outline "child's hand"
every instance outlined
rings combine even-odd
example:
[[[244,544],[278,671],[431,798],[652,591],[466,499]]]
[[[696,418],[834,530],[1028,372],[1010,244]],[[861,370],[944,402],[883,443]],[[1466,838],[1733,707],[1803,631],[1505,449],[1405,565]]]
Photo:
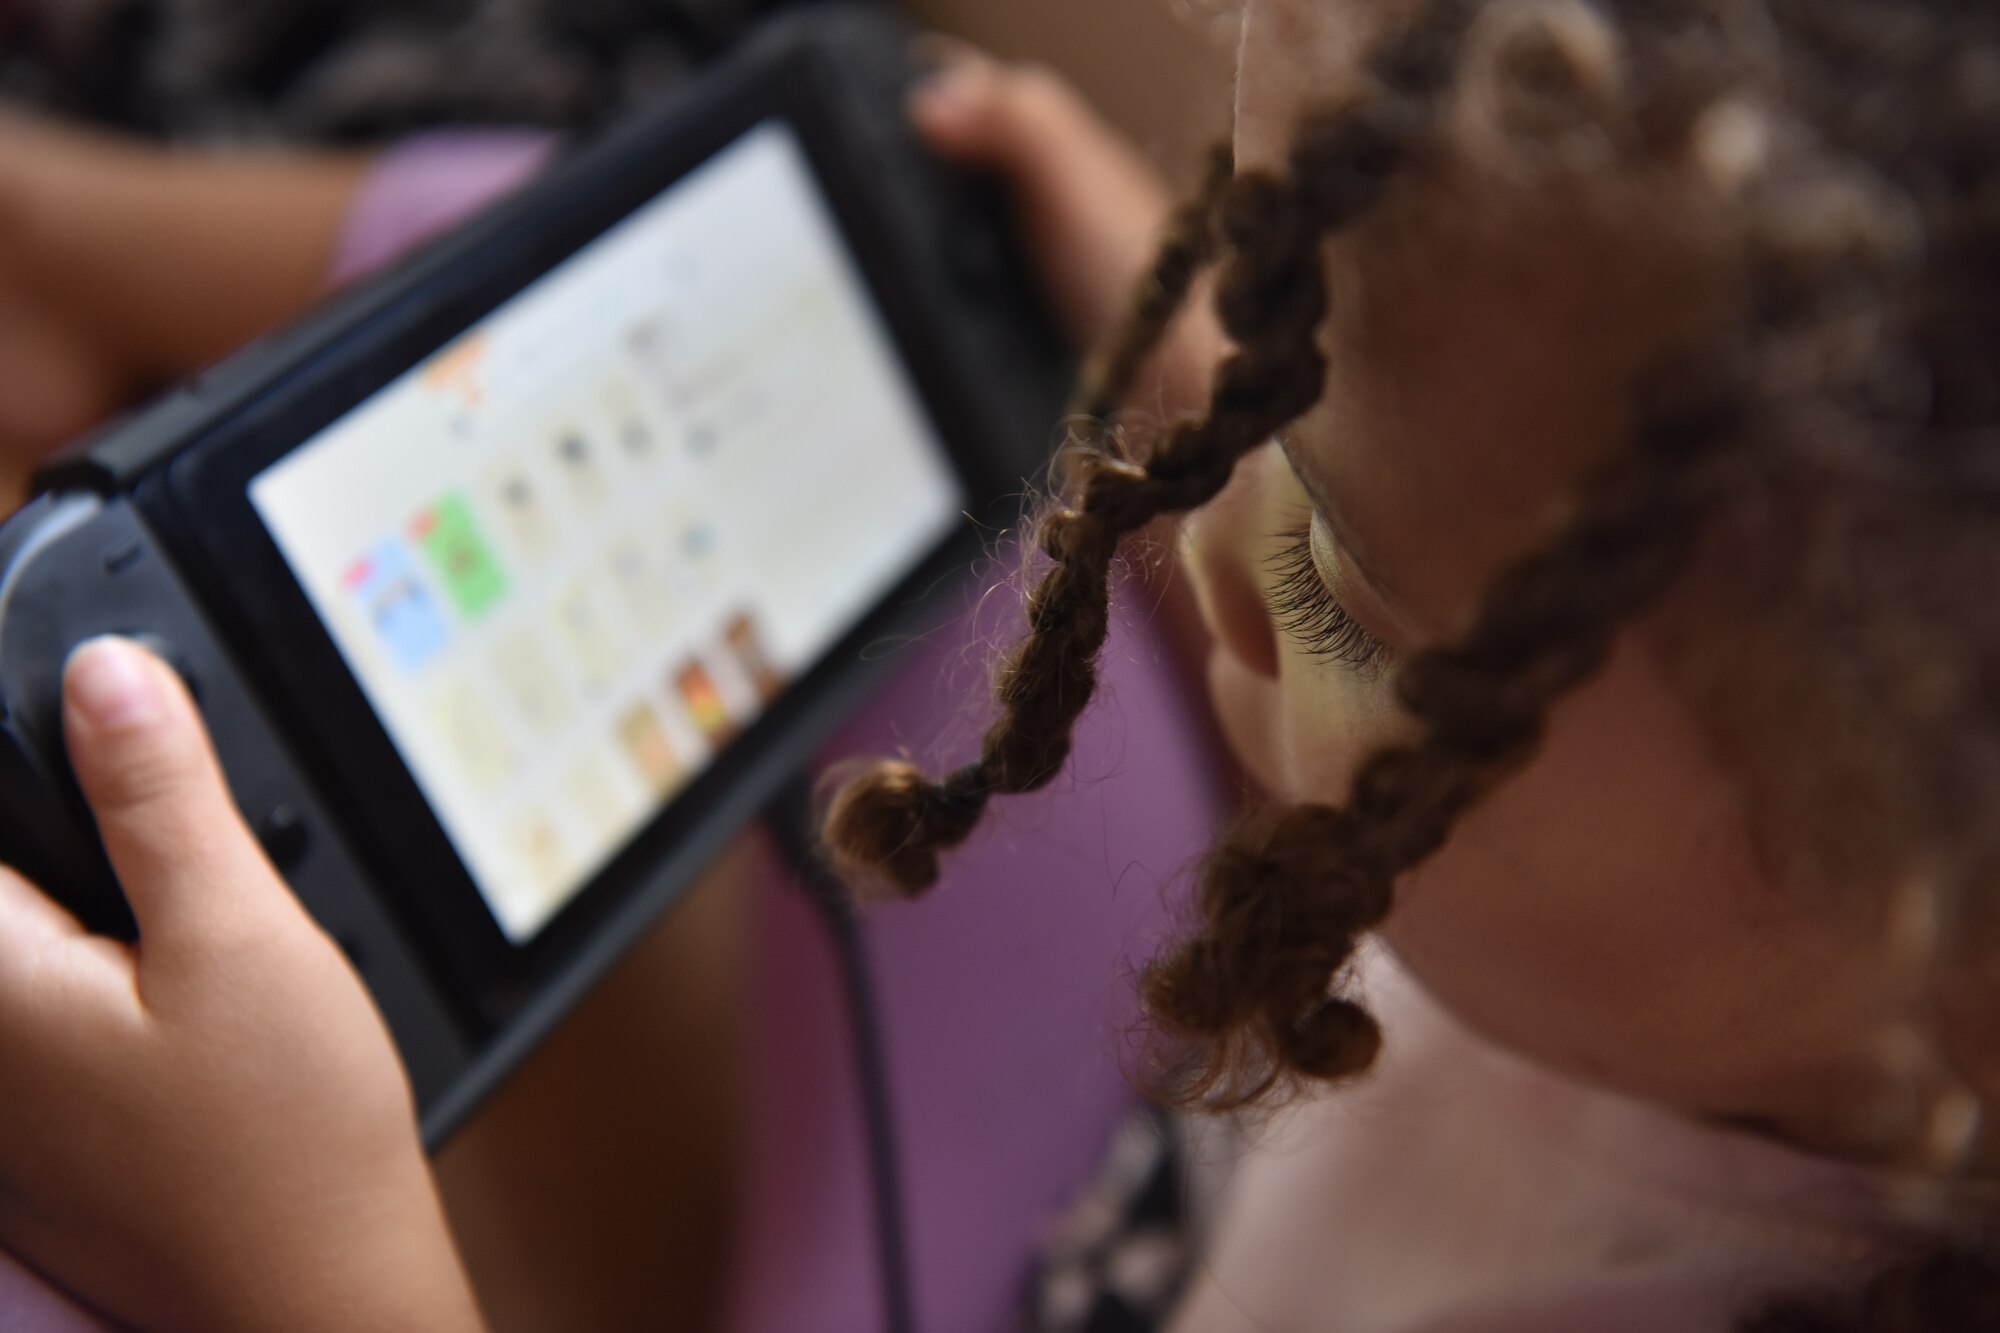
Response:
[[[477,1329],[480,1322],[443,1222],[415,1129],[411,1095],[385,1030],[348,963],[281,883],[235,811],[192,704],[170,669],[129,643],[105,639],[78,649],[65,676],[65,723],[71,756],[141,930],[136,948],[82,933],[70,916],[13,873],[0,870],[0,1242],[114,1316],[145,1328],[194,1330]]]
[[[1024,238],[1060,317],[1079,346],[1092,347],[1107,337],[1128,308],[1134,287],[1149,265],[1173,202],[1164,180],[1125,137],[1100,118],[1071,85],[1043,67],[1000,64],[950,39],[932,38],[928,50],[938,67],[912,97],[910,113],[921,136],[939,154],[998,173],[1010,183],[1017,197]],[[1169,409],[1193,406],[1222,343],[1211,322],[1198,320],[1177,340],[1165,395]]]

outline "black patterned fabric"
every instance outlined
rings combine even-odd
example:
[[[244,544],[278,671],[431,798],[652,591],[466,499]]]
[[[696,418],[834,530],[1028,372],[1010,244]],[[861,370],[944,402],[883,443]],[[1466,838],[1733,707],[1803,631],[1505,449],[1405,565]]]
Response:
[[[315,142],[372,141],[439,125],[523,125],[570,129],[586,127],[674,82],[689,66],[726,46],[755,18],[788,0],[0,0],[0,99],[173,140],[274,139]]]
[[[1187,1206],[1184,1140],[1176,1121],[1160,1113],[1143,1113],[1127,1120],[1114,1137],[1099,1173],[1052,1227],[1032,1278],[1023,1321],[1024,1333],[1156,1333],[1164,1324],[1186,1282],[1194,1249]]]

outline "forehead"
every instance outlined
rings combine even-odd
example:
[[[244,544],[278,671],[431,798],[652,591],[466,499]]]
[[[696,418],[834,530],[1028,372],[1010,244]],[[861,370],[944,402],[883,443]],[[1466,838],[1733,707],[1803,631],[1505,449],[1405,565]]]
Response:
[[[1666,241],[1682,184],[1669,178],[1634,186],[1523,179],[1495,157],[1491,142],[1449,106],[1441,108],[1435,140],[1368,215],[1329,239],[1324,249],[1333,307],[1320,339],[1330,367],[1323,401],[1289,433],[1294,461],[1327,503],[1329,527],[1416,603],[1402,608],[1412,622],[1445,633],[1455,627],[1497,567],[1548,540],[1586,468],[1624,443],[1632,384],[1703,317],[1698,250]],[[1279,167],[1301,112],[1319,103],[1345,101],[1363,87],[1361,65],[1379,42],[1421,16],[1424,0],[1249,0],[1239,61],[1237,143],[1242,167]]]
[[[1238,160],[1247,166],[1271,165],[1282,158],[1290,123],[1307,104],[1339,94],[1354,78],[1368,51],[1390,30],[1420,14],[1424,0],[1242,0],[1240,18],[1242,25],[1237,65],[1235,141]]]

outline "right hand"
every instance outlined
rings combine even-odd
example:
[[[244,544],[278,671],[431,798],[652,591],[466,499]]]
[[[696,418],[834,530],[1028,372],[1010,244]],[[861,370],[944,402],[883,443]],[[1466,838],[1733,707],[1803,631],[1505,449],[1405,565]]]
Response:
[[[73,654],[65,679],[65,728],[72,761],[139,927],[137,946],[93,936],[33,885],[0,868],[0,1243],[117,1319],[154,1331],[418,1329],[457,1333],[481,1327],[419,1144],[409,1088],[383,1024],[347,961],[277,877],[236,810],[189,696],[169,667],[127,641],[95,641]]]
[[[1163,178],[1127,138],[1103,120],[1070,84],[1043,66],[1000,63],[952,39],[932,38],[924,46],[936,67],[911,97],[910,114],[919,134],[939,155],[996,173],[1013,188],[1026,245],[1065,328],[1080,347],[1096,346],[1110,334],[1128,307],[1134,287],[1147,270],[1174,200]],[[1190,361],[1211,360],[1220,342],[1217,333],[1204,345],[1188,348]]]

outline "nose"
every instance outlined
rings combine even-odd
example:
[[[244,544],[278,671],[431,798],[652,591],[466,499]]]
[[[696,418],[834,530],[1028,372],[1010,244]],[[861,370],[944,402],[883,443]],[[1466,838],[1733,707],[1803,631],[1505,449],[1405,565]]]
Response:
[[[1270,471],[1278,450],[1269,444],[1240,461],[1229,483],[1215,499],[1189,517],[1182,530],[1182,559],[1204,621],[1219,646],[1256,677],[1275,680],[1279,669],[1278,645],[1259,577],[1275,521],[1269,513]]]

